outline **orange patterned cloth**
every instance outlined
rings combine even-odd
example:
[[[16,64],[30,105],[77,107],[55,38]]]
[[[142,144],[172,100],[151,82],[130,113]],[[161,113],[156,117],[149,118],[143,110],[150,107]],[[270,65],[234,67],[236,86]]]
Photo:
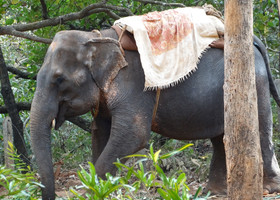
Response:
[[[172,9],[160,12],[153,12],[140,16],[133,16],[122,18],[114,23],[122,28],[125,27],[129,32],[133,33],[135,38],[137,47],[140,54],[141,61],[145,75],[145,89],[164,88],[171,86],[183,80],[193,72],[196,70],[199,59],[204,51],[209,47],[209,44],[218,39],[218,31],[223,31],[223,23],[217,18],[206,14],[203,8],[193,8],[188,7],[182,8]]]
[[[146,29],[151,43],[152,51],[154,55],[158,55],[174,48],[176,48],[177,44],[183,40],[186,36],[190,34],[193,28],[193,24],[189,18],[185,14],[178,11],[174,9],[175,10],[170,10],[159,12],[152,12],[142,16],[142,20]]]

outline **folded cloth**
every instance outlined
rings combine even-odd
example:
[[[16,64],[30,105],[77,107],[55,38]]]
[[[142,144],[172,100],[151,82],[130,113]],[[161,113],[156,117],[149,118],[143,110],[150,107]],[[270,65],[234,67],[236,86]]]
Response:
[[[224,26],[222,22],[216,17],[206,14],[203,8],[193,8],[188,7],[182,8],[172,9],[160,12],[153,12],[140,16],[132,16],[119,19],[113,24],[119,26],[134,34],[134,36],[138,50],[140,54],[141,61],[145,75],[145,89],[165,88],[174,85],[180,81],[184,80],[188,76],[197,69],[197,64],[204,51],[208,48],[211,43],[219,38],[218,32],[223,32]]]

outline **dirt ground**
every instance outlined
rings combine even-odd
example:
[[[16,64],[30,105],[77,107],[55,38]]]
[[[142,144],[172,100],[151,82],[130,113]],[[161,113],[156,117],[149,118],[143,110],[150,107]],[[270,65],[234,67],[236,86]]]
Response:
[[[77,170],[63,170],[62,164],[60,167],[56,167],[56,177],[56,194],[58,198],[58,199],[62,200],[67,199],[70,197],[74,197],[74,195],[70,192],[70,188],[74,188],[80,195],[83,195],[86,191],[82,189],[79,188],[82,184],[78,177],[77,172]],[[201,182],[194,180],[192,180],[187,182],[188,187],[189,186],[191,193],[195,193],[199,187],[205,188],[206,186],[206,181]],[[264,194],[264,200],[276,200],[276,199],[280,200],[280,193],[278,194],[274,193],[276,194]],[[223,200],[227,200],[226,196],[219,196],[213,195],[208,198],[208,199]],[[5,194],[4,188],[0,186],[0,196],[4,194]],[[141,195],[145,195],[144,191]],[[86,163],[84,168],[86,169]],[[154,199],[152,198],[146,198],[149,199]]]
[[[68,170],[64,171],[60,171],[56,181],[56,193],[59,198],[66,199],[74,196],[69,190],[71,189],[69,188],[73,188],[81,195],[83,195],[86,191],[82,189],[78,189],[82,184],[78,177],[77,172],[73,170]],[[195,193],[199,187],[205,188],[207,183],[205,182],[208,180],[201,182],[194,180],[193,180],[186,182],[190,189],[192,195],[193,194]],[[280,193],[275,193],[273,194],[264,194],[264,200],[280,200]],[[227,196],[221,196],[213,195],[208,198],[208,199],[219,200],[227,200]],[[149,198],[147,199],[151,199],[153,198]],[[145,192],[142,193],[145,194]]]
[[[207,142],[201,142],[194,144],[193,149],[194,152],[182,152],[163,161],[161,166],[167,175],[177,171],[179,169],[186,173],[187,180],[187,184],[190,189],[190,193],[193,194],[196,192],[199,187],[205,188],[206,187],[208,172],[209,174],[209,166],[211,158],[211,145]],[[54,167],[56,180],[56,194],[59,200],[67,199],[75,196],[70,192],[70,188],[75,189],[82,196],[86,191],[81,188],[82,184],[78,177],[77,172],[78,169],[65,169],[63,162],[56,162]],[[142,199],[151,200],[156,198],[153,196],[147,196],[147,191],[139,191],[141,197],[133,200]],[[280,194],[264,194],[264,200],[269,200],[280,199]],[[226,196],[217,196],[213,195],[207,199],[227,199]],[[130,159],[125,165],[131,166],[136,160]],[[145,163],[146,171],[150,171],[151,163]],[[88,163],[82,163],[83,168],[88,171]],[[182,144],[178,144],[178,146],[171,144],[172,148],[174,149],[178,148]],[[141,150],[140,154],[147,154],[149,150]],[[0,196],[6,192],[0,187]],[[161,156],[163,154],[169,151],[171,151],[167,149],[166,152],[162,152]],[[154,193],[156,197],[157,195],[155,189]]]
[[[56,183],[57,192],[56,193],[58,197],[67,199],[67,197],[71,197],[75,196],[70,192],[69,193],[70,188],[76,188],[81,185],[82,185],[75,171],[67,171],[60,173],[60,174],[56,182]],[[201,183],[194,181],[187,184],[190,188],[190,191],[195,192],[200,186],[205,189],[206,183],[206,182]],[[264,194],[264,200],[280,200],[280,192],[279,194],[273,193],[275,194]],[[219,200],[227,200],[226,196],[221,196],[213,195],[208,198],[208,199]],[[76,189],[76,190],[81,195],[85,193],[85,191],[80,189]]]

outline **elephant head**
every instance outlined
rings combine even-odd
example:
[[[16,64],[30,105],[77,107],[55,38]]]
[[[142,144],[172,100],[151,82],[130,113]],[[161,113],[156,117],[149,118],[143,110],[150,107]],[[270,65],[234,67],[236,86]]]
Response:
[[[42,183],[45,187],[43,190],[43,199],[55,199],[54,186],[54,179],[51,150],[51,125],[54,118],[56,122],[55,129],[58,129],[67,118],[84,114],[96,106],[99,100],[100,93],[105,93],[109,90],[111,81],[116,77],[120,69],[127,65],[118,44],[116,40],[108,38],[102,38],[99,34],[91,32],[73,31],[63,31],[56,34],[46,54],[44,62],[37,76],[37,86],[31,108],[30,118],[31,142],[33,151],[35,155],[38,168]]]

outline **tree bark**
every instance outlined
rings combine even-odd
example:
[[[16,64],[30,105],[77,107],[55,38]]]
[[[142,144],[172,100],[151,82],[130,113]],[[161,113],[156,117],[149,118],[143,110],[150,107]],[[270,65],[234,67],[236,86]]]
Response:
[[[255,76],[253,45],[253,0],[227,0],[225,3],[225,47],[224,51],[225,57],[225,73],[224,96],[225,126],[225,132],[224,141],[225,145],[227,169],[228,199],[258,199],[262,199],[263,186],[262,181],[263,170],[262,167],[262,159],[260,147],[260,140],[258,122],[257,100]]]
[[[9,142],[13,144],[13,136],[12,125],[10,117],[6,117],[3,122],[3,131],[4,149],[4,156],[5,166],[8,168],[13,169],[14,161],[14,160],[10,158],[9,151]]]
[[[278,30],[278,39],[280,39],[279,35],[280,37],[280,0],[277,0],[278,12],[279,27]],[[280,129],[280,107],[277,107],[278,119],[278,123],[277,130],[279,133]],[[279,61],[278,67],[279,72],[280,70],[280,51],[279,49],[278,56],[278,63]],[[280,83],[278,78],[278,84],[275,85],[277,85],[278,93],[280,92]]]
[[[8,112],[12,122],[13,132],[14,144],[17,150],[17,152],[20,156],[23,161],[28,165],[30,165],[30,164],[25,146],[25,144],[23,132],[23,123],[21,119],[20,118],[16,103],[15,102],[14,96],[12,91],[9,79],[7,68],[4,59],[1,47],[0,45],[0,69],[1,89],[1,93],[3,97]]]

